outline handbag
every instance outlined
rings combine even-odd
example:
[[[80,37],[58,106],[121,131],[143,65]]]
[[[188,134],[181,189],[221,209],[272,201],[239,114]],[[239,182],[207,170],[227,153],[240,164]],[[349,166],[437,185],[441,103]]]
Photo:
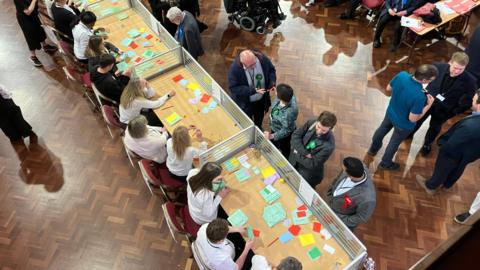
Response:
[[[442,19],[440,15],[440,11],[438,9],[435,5],[435,4],[430,3],[426,3],[426,4],[419,8],[414,11],[413,14],[418,16],[421,17],[424,22],[432,24],[437,24],[442,22]]]

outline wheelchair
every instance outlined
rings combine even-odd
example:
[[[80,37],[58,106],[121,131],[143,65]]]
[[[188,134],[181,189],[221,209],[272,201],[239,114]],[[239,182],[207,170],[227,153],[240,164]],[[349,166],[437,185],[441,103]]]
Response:
[[[274,28],[280,24],[280,20],[285,19],[285,16],[281,10],[277,0],[224,0],[224,5],[227,13],[229,13],[229,19],[231,23],[237,23],[243,31],[254,31],[259,34],[265,34],[267,27],[267,23],[270,21],[274,21]]]

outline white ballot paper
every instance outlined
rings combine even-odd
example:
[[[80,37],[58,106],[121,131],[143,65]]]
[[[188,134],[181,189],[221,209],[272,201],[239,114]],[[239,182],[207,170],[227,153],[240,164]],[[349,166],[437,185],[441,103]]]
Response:
[[[405,27],[420,28],[421,26],[421,20],[408,17],[402,16],[401,19],[401,26]]]

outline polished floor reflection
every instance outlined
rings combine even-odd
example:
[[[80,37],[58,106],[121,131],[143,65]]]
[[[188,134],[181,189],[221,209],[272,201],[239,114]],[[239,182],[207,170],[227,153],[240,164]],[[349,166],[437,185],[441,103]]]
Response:
[[[119,138],[111,139],[99,115],[92,113],[78,86],[67,81],[59,68],[50,72],[34,68],[28,61],[28,52],[15,18],[15,13],[11,0],[0,3],[0,22],[3,34],[0,38],[0,82],[14,91],[14,99],[41,138],[39,145],[28,149],[14,148],[4,136],[0,136],[0,264],[4,269],[192,269],[186,241],[174,242],[162,217],[159,197],[151,196],[141,180],[139,172],[131,167],[123,151]],[[325,110],[334,111],[340,120],[335,130],[337,146],[331,159],[327,162],[325,180],[316,188],[322,195],[340,168],[340,160],[348,155],[364,158],[373,132],[383,117],[388,100],[382,91],[394,74],[401,70],[409,70],[417,64],[445,60],[457,49],[451,41],[442,41],[425,48],[429,41],[422,41],[411,66],[395,62],[407,54],[407,48],[402,47],[395,53],[388,52],[391,30],[387,27],[383,48],[372,50],[373,29],[363,17],[345,22],[337,18],[347,5],[328,9],[318,6],[305,8],[305,0],[279,1],[288,17],[280,27],[262,36],[242,31],[229,24],[220,0],[202,0],[202,19],[210,28],[202,34],[206,55],[200,58],[200,63],[222,86],[226,87],[226,73],[235,55],[244,48],[257,48],[269,55],[277,68],[278,82],[290,83],[295,89],[300,108],[299,124]],[[377,208],[370,222],[357,228],[356,233],[363,242],[376,262],[377,269],[406,269],[458,228],[451,218],[466,208],[478,190],[478,163],[472,164],[452,191],[432,197],[427,195],[414,181],[416,172],[427,175],[432,171],[436,149],[430,158],[423,158],[418,153],[425,130],[424,126],[413,141],[402,144],[396,160],[402,164],[402,169],[395,173],[375,171],[379,159],[367,160],[374,175],[377,192]]]

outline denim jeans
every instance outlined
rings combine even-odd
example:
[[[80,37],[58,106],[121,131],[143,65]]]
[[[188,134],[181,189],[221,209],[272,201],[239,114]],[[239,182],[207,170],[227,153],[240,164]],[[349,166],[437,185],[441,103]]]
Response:
[[[388,166],[393,163],[393,158],[401,143],[412,131],[408,129],[404,129],[394,126],[386,114],[379,128],[375,132],[372,139],[372,143],[369,149],[369,153],[377,153],[382,146],[383,142],[383,138],[389,133],[392,128],[394,129],[393,133],[382,158],[381,165]]]

